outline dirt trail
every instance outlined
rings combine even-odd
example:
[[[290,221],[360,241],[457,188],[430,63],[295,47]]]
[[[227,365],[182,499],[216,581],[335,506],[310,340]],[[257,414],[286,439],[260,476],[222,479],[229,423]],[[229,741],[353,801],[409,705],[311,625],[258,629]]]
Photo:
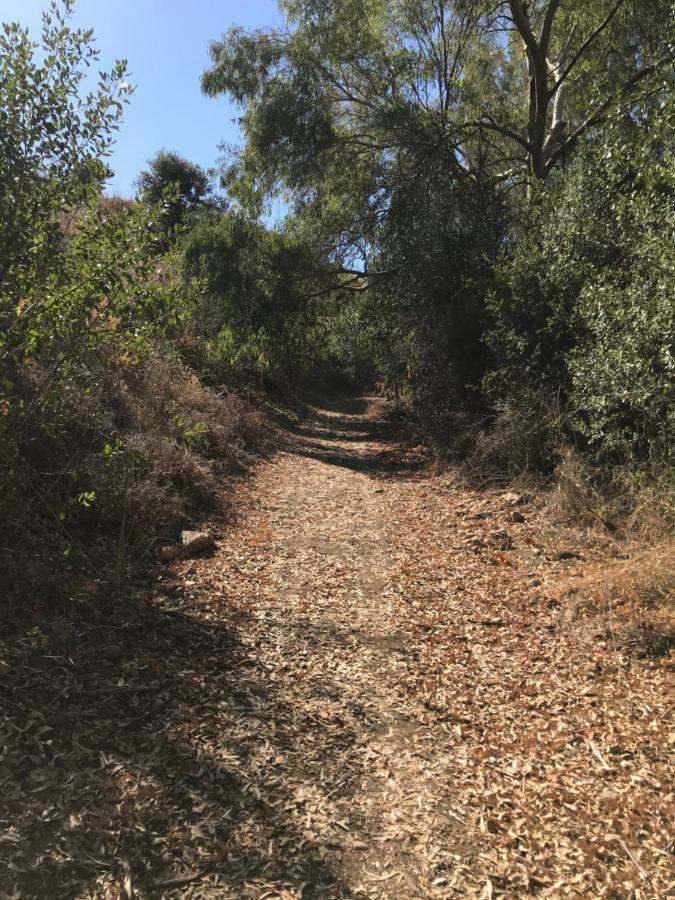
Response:
[[[667,891],[673,803],[667,727],[672,717],[672,671],[657,664],[623,668],[606,642],[568,626],[540,583],[565,564],[547,560],[535,509],[518,516],[498,495],[444,488],[421,472],[368,400],[332,409],[319,410],[240,496],[243,519],[211,564],[222,580],[227,615],[239,610],[238,634],[247,649],[251,677],[238,688],[249,707],[230,724],[230,735],[250,750],[234,766],[245,785],[235,842],[241,853],[233,897],[418,897],[563,895],[661,897]],[[250,810],[251,792],[270,815]],[[214,895],[229,896],[221,883]]]
[[[255,578],[265,584],[265,594],[257,597],[255,616],[264,626],[255,639],[256,655],[266,675],[251,689],[259,697],[264,696],[277,723],[284,755],[278,763],[299,829],[320,856],[323,864],[311,889],[327,896],[416,896],[423,893],[437,863],[452,787],[437,737],[420,727],[427,710],[404,691],[400,675],[416,652],[399,623],[405,612],[398,592],[392,588],[394,546],[389,533],[384,477],[398,461],[398,449],[378,437],[384,425],[362,413],[323,410],[259,478],[254,495],[262,498],[247,518],[247,527],[255,533],[268,529],[269,539],[261,568],[255,567]],[[280,699],[286,714],[277,715]],[[369,404],[354,403],[351,408],[362,409]]]
[[[152,591],[125,598],[123,610],[109,609],[65,648],[9,676],[0,784],[13,786],[0,805],[0,896],[116,899],[173,897],[302,900],[523,897],[656,898],[675,896],[673,758],[675,696],[672,655],[640,661],[622,653],[601,622],[575,621],[574,606],[549,589],[563,572],[572,577],[583,563],[546,545],[542,510],[495,492],[470,490],[424,472],[418,451],[403,446],[376,402],[360,400],[319,410],[239,490],[236,524],[221,528],[214,556],[167,565]]]

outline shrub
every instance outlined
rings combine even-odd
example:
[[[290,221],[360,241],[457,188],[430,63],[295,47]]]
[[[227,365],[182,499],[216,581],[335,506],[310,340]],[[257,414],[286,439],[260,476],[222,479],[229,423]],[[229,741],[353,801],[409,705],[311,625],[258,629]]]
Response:
[[[574,416],[568,419],[568,439],[608,462],[668,461],[675,437],[675,271],[672,254],[675,223],[675,118],[668,102],[670,87],[665,80],[660,89],[638,97],[630,110],[617,110],[603,135],[579,153],[567,171],[553,178],[522,217],[512,242],[504,248],[490,302],[496,322],[490,336],[497,363],[484,383],[490,397],[514,397],[524,389],[558,395]]]

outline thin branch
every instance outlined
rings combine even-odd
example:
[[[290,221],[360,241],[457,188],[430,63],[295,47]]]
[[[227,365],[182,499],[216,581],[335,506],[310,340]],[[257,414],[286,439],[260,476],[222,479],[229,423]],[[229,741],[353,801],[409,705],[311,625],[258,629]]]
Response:
[[[530,142],[517,132],[505,126],[490,120],[480,120],[476,122],[468,122],[463,124],[460,128],[470,128],[485,129],[493,131],[503,136],[508,137],[516,142],[525,149],[528,153],[533,152],[533,148]]]
[[[548,172],[556,163],[576,142],[587,130],[601,120],[616,98],[616,93],[609,97],[584,120],[568,137],[555,153],[554,152],[546,163]],[[620,95],[629,92],[640,82],[645,78],[653,74],[661,67],[671,61],[670,57],[664,57],[652,65],[645,68],[636,73],[623,84],[618,91]]]
[[[617,0],[606,17],[586,39],[572,57],[569,63],[551,89],[551,96],[555,93],[574,67],[580,58],[594,41],[610,23],[624,2],[624,0]]]

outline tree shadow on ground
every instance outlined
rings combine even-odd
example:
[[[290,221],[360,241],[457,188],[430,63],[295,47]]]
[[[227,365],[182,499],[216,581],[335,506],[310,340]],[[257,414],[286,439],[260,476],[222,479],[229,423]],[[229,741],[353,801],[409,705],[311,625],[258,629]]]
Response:
[[[16,634],[1,645],[0,693],[2,697],[0,777],[3,792],[0,890],[34,898],[121,897],[131,894],[113,890],[128,878],[138,896],[186,895],[185,877],[191,878],[190,897],[256,896],[268,886],[286,886],[306,897],[351,897],[338,877],[324,846],[303,835],[295,790],[298,777],[311,782],[316,772],[293,773],[294,783],[288,782],[278,761],[295,740],[293,730],[283,726],[294,714],[274,697],[257,657],[242,642],[235,622],[209,621],[173,594],[144,603],[137,598],[45,616],[39,628]]]
[[[353,897],[339,875],[338,841],[303,832],[302,794],[321,795],[323,770],[305,760],[303,736],[312,733],[323,758],[339,761],[350,745],[349,727],[329,735],[322,724],[278,698],[249,636],[251,621],[242,622],[221,595],[195,585],[188,567],[180,579],[152,581],[152,571],[125,596],[107,594],[98,579],[86,584],[66,603],[56,603],[48,591],[29,610],[12,605],[8,631],[0,636],[0,892],[30,898],[98,897],[108,900],[132,896],[253,897],[270,890],[290,889],[306,899]],[[370,400],[360,399],[316,414],[290,440],[289,451],[379,477],[412,470],[395,439],[400,426],[384,417],[369,416]],[[340,786],[340,801],[348,805],[361,776],[358,763],[351,766],[351,783]],[[340,694],[340,686],[325,678],[315,687]],[[301,761],[290,769],[282,760],[289,755]],[[350,639],[340,632],[334,640]]]
[[[405,446],[401,439],[405,437],[405,429],[401,422],[393,416],[390,409],[385,415],[369,414],[372,408],[372,401],[368,398],[356,398],[356,400],[333,401],[330,408],[313,408],[311,417],[295,429],[295,434],[288,444],[288,450],[296,455],[317,460],[324,463],[366,473],[375,477],[402,476],[418,471],[425,463],[424,457]]]

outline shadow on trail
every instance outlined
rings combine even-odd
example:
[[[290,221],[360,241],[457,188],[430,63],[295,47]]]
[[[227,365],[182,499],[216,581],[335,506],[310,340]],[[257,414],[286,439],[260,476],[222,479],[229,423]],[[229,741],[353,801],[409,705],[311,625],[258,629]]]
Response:
[[[313,408],[307,420],[297,430],[287,449],[293,454],[378,477],[410,474],[424,466],[424,458],[414,454],[404,445],[403,440],[406,436],[405,426],[384,403],[367,397],[332,401]]]
[[[146,572],[143,585],[114,600],[95,582],[69,603],[51,607],[46,597],[0,638],[0,893],[31,898],[103,897],[114,900],[131,895],[207,898],[259,896],[269,885],[307,898],[338,898],[352,896],[337,873],[326,838],[307,838],[302,829],[302,793],[320,790],[321,772],[305,763],[288,774],[282,760],[290,754],[304,759],[303,736],[310,731],[332,759],[350,744],[350,734],[329,738],[321,723],[302,719],[303,711],[291,708],[276,695],[254,646],[242,636],[252,623],[220,601],[210,610],[212,588],[196,583],[191,565],[175,579]],[[316,411],[289,441],[288,452],[381,477],[414,469],[400,445],[401,424],[373,412],[371,400],[359,398]],[[340,685],[323,680],[320,685],[339,694]],[[350,804],[350,786],[341,786],[341,797]],[[356,791],[361,772],[352,765]],[[351,640],[340,632],[334,640]]]
[[[182,896],[190,877],[190,897],[257,896],[266,885],[284,885],[308,898],[349,896],[318,841],[307,840],[297,822],[296,782],[288,783],[277,761],[290,750],[301,753],[300,733],[291,726],[297,714],[275,698],[256,654],[241,642],[236,623],[204,617],[191,601],[180,602],[179,587],[164,598],[137,597],[78,613],[65,611],[0,646],[0,782],[4,799],[0,807],[0,894],[27,898],[128,897],[121,886],[126,876],[143,897]],[[304,770],[301,775],[307,785],[319,774]]]

